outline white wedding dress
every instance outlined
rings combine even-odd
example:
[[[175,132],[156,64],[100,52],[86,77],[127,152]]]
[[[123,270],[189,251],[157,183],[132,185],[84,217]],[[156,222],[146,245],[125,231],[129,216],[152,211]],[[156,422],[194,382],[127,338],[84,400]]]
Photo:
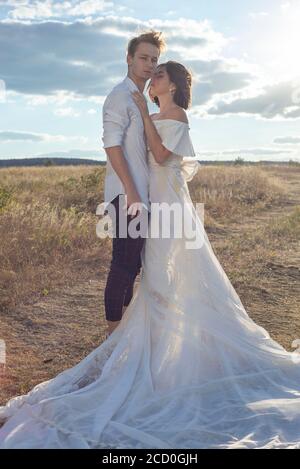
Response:
[[[142,253],[142,269],[140,281],[119,325],[107,339],[77,365],[36,386],[26,395],[15,397],[0,409],[0,421],[6,422],[0,429],[0,448],[228,448],[300,448],[300,357],[298,353],[288,352],[248,316],[238,296],[216,257],[190,198],[187,183],[196,173],[199,168],[189,135],[188,124],[169,119],[154,121],[165,147],[174,152],[163,165],[158,165],[149,149],[148,153],[150,170],[150,202],[178,202],[183,206],[190,206],[189,216],[196,222],[198,233],[202,233],[203,245],[197,249],[187,249],[184,238],[147,238]]]

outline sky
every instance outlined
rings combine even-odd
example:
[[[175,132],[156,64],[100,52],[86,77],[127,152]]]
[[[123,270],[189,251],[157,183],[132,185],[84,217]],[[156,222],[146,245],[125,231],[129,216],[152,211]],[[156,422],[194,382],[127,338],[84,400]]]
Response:
[[[127,75],[126,48],[129,40],[148,28],[163,32],[168,46],[159,61],[175,60],[184,64],[193,74],[192,105],[188,112],[191,138],[199,160],[233,160],[240,156],[249,161],[269,160],[276,161],[300,160],[300,64],[298,51],[300,43],[300,0],[211,0],[173,1],[48,0],[0,0],[0,159],[45,156],[79,157],[100,160],[106,159],[102,141],[102,105],[106,96]],[[149,101],[150,112],[159,112],[158,108]]]

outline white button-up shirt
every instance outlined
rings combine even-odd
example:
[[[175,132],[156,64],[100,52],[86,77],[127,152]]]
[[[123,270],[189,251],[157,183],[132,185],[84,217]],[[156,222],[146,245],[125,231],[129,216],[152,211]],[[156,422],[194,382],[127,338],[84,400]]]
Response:
[[[143,121],[139,110],[131,95],[131,91],[139,90],[136,85],[127,75],[124,80],[113,88],[109,95],[107,96],[103,106],[103,148],[107,148],[115,146],[121,146],[125,158],[137,190],[143,203],[150,211],[149,196],[149,173],[147,157],[146,137],[145,137]],[[118,194],[125,194],[125,189],[120,179],[111,164],[109,158],[107,158],[105,179],[104,186],[104,202],[109,202],[115,198]]]

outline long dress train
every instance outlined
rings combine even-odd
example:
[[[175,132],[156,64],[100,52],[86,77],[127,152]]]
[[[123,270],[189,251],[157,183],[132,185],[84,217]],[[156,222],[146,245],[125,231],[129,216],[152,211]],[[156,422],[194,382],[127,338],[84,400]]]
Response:
[[[0,448],[281,448],[300,448],[300,355],[294,352],[288,352],[248,316],[237,294],[216,257],[189,194],[187,183],[196,173],[199,168],[188,132],[188,124],[169,119],[154,121],[165,146],[173,153],[163,165],[157,165],[149,148],[148,153],[150,173],[150,202],[176,203],[196,226],[196,233],[202,237],[201,248],[187,248],[187,236],[165,238],[147,237],[142,254],[142,269],[140,283],[119,325],[106,340],[75,366],[36,386],[27,394],[13,398],[0,408],[0,421],[5,422],[0,431]],[[151,213],[150,226],[159,227],[161,222]]]

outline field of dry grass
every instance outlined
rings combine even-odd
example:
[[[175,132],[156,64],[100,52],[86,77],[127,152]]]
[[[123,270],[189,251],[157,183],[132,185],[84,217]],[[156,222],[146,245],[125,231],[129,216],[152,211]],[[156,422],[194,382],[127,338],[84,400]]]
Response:
[[[0,339],[5,339],[7,350],[7,362],[5,372],[1,378],[0,405],[14,395],[26,393],[36,384],[77,363],[104,339],[105,325],[103,295],[111,250],[111,240],[96,237],[96,207],[103,199],[104,167],[73,166],[54,167],[14,168],[0,169]],[[299,257],[300,221],[300,166],[203,166],[189,186],[193,201],[205,203],[205,226],[215,252],[251,317],[268,330],[272,337],[289,350],[293,339],[300,338],[300,313],[299,309],[300,291]]]

